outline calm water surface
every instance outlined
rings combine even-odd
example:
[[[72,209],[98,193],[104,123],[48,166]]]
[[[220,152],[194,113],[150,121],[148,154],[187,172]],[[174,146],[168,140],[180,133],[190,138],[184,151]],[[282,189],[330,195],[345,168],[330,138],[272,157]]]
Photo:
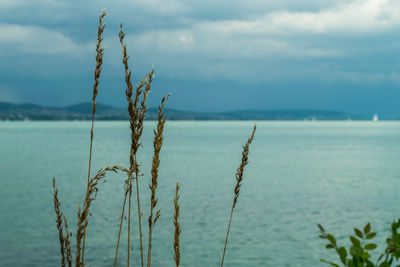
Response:
[[[325,243],[318,239],[317,223],[321,223],[344,244],[348,244],[346,236],[352,233],[353,226],[361,226],[371,221],[373,230],[378,232],[377,240],[381,247],[391,221],[400,216],[400,122],[259,122],[255,139],[250,150],[250,162],[245,171],[245,176],[232,226],[225,266],[324,266],[318,258],[336,259],[323,249]],[[63,211],[68,219],[74,242],[78,205],[83,201],[87,172],[90,122],[0,122],[0,266],[60,266],[58,236],[53,208],[51,178],[56,177]],[[241,148],[252,129],[252,122],[167,122],[165,132],[165,145],[162,150],[158,192],[161,216],[155,227],[153,243],[153,266],[173,266],[173,226],[172,221],[174,188],[177,181],[181,182],[181,242],[182,266],[218,266],[222,253],[235,182],[234,175],[241,158]],[[92,207],[93,216],[89,220],[87,243],[87,266],[112,266],[123,196],[124,175],[108,176],[106,182],[100,184],[99,193]],[[128,165],[130,137],[128,122],[96,122],[94,144],[94,170],[110,165]],[[144,131],[143,148],[138,156],[143,174],[140,181],[143,212],[144,239],[147,243],[147,218],[149,214],[149,188],[154,122],[146,122]],[[132,256],[136,267],[138,262],[137,219],[134,215]],[[126,241],[124,236],[119,265],[125,265]]]

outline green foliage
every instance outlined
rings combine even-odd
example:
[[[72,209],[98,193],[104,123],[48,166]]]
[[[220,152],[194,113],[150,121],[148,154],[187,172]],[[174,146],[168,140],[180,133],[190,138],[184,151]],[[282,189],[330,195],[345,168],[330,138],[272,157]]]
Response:
[[[325,240],[329,243],[325,244],[325,248],[335,251],[340,260],[340,263],[333,262],[322,259],[320,261],[329,265],[337,267],[343,266],[350,267],[387,267],[391,266],[400,267],[400,264],[395,264],[399,261],[400,255],[400,233],[398,232],[400,227],[400,220],[392,222],[391,231],[391,236],[385,240],[387,245],[385,250],[378,258],[377,262],[373,263],[371,260],[371,252],[375,250],[378,246],[374,243],[372,243],[372,239],[376,236],[376,232],[371,232],[371,226],[369,222],[362,230],[355,228],[354,231],[355,235],[348,236],[351,242],[350,247],[346,249],[344,246],[339,246],[335,237],[331,234],[326,232],[324,228],[319,223],[318,225],[320,232],[320,238]]]

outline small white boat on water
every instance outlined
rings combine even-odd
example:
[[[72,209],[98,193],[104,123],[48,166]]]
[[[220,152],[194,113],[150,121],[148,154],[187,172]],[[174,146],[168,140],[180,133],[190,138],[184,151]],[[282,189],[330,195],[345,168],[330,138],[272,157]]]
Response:
[[[373,116],[372,121],[377,122],[379,119],[377,114],[375,113]]]

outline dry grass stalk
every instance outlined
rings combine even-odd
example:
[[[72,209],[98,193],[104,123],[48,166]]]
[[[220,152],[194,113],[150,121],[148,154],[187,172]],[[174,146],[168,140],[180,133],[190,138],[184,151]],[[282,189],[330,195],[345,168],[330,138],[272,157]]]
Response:
[[[128,173],[130,171],[120,166],[111,166],[99,170],[95,176],[90,179],[88,185],[88,189],[86,193],[85,201],[83,207],[83,211],[79,206],[78,213],[78,227],[76,235],[76,240],[77,238],[76,245],[77,243],[75,266],[78,267],[83,266],[80,258],[81,256],[81,245],[84,232],[84,229],[87,224],[87,216],[89,213],[89,209],[92,202],[95,198],[97,194],[98,190],[98,185],[99,181],[103,179],[108,171],[115,172],[122,171]]]
[[[129,191],[128,212],[128,241],[127,266],[129,266],[130,248],[130,219],[132,187],[133,173],[135,173],[137,199],[138,215],[138,219],[140,242],[141,263],[143,267],[143,246],[142,241],[141,218],[142,215],[140,207],[139,186],[138,182],[139,170],[139,166],[136,159],[136,155],[137,151],[140,146],[140,140],[143,130],[143,123],[147,109],[146,104],[147,97],[151,87],[152,77],[153,79],[154,69],[140,82],[136,88],[134,100],[132,102],[133,88],[131,81],[131,71],[129,70],[127,50],[124,41],[125,34],[122,30],[122,26],[121,24],[119,34],[120,42],[122,46],[123,59],[123,63],[125,71],[125,79],[127,87],[126,92],[126,96],[128,103],[128,109],[130,118],[131,138],[130,164],[129,175],[126,185],[126,190],[123,207],[123,214],[125,208],[127,193]],[[114,267],[116,264],[116,260],[117,256],[121,230],[120,230],[118,236],[117,246]],[[138,106],[140,96],[143,92],[143,98],[140,104],[140,109]],[[120,223],[120,229],[122,229],[122,215]],[[143,91],[143,86],[146,86],[144,92]]]
[[[55,180],[53,177],[53,183],[52,183],[54,191],[53,199],[54,201],[54,206],[57,218],[56,217],[57,227],[59,234],[60,250],[62,258],[61,262],[61,266],[64,267],[65,267],[65,250],[64,246],[65,242],[64,233],[63,235],[62,221],[63,215],[60,209],[60,203],[58,197],[58,190],[55,185]],[[68,231],[67,234],[68,236]]]
[[[122,229],[122,225],[124,216],[126,202],[128,194],[132,192],[132,179],[133,179],[132,175],[134,170],[138,170],[138,167],[135,168],[136,159],[132,151],[136,150],[136,146],[133,141],[131,144],[130,163],[130,169],[128,174],[128,178],[125,185],[125,193],[123,205],[122,210],[122,214],[120,218],[120,223],[116,249],[114,263],[114,267],[116,266],[117,259],[119,247],[120,238]],[[132,90],[128,90],[132,86],[128,86],[126,93],[128,101],[128,108],[130,116],[130,126],[132,134],[131,135],[131,139],[134,140],[134,134],[132,129],[136,129],[136,125],[137,121],[133,119],[138,113],[133,110],[137,109],[137,103],[136,98],[137,100],[141,92],[141,88],[147,83],[147,76],[138,84],[136,92],[135,99],[136,105],[131,99],[132,94]],[[130,78],[130,72],[128,72]],[[124,60],[128,57],[126,56]],[[125,53],[126,55],[126,50]]]
[[[141,144],[140,140],[143,130],[143,124],[145,116],[147,109],[146,102],[149,92],[151,88],[152,79],[154,74],[154,67],[151,72],[147,76],[147,80],[145,89],[143,94],[143,98],[141,102],[141,109],[139,113],[138,123],[137,124],[137,128],[135,132],[134,139],[132,142],[138,145],[134,153],[135,170],[136,192],[137,200],[138,220],[140,240],[141,263],[142,267],[143,267],[143,249],[142,238],[141,219],[142,215],[140,206],[139,187],[138,181],[139,173],[139,166],[136,159],[136,152],[138,148]],[[142,82],[140,82],[137,88],[140,88]],[[129,254],[129,244],[128,246],[128,256]],[[128,226],[130,225],[130,221],[128,221]],[[131,195],[131,189],[130,192]],[[130,207],[129,210],[130,212]],[[128,266],[129,267],[129,263]]]
[[[69,237],[71,234],[68,229],[68,225],[66,217],[64,215],[64,223],[65,227],[66,235],[64,239],[64,244],[66,255],[66,261],[68,265],[68,267],[71,267],[72,265],[72,258],[71,247]]]
[[[175,229],[174,236],[174,240],[173,244],[174,250],[174,258],[176,265],[176,267],[178,267],[180,262],[180,239],[179,239],[181,231],[181,227],[178,220],[179,216],[179,207],[180,209],[179,202],[178,202],[180,197],[179,194],[180,185],[178,182],[176,185],[174,203],[174,210],[175,208],[174,215],[174,219],[173,221]]]
[[[136,90],[135,97],[134,101],[132,101],[133,88],[131,80],[131,72],[129,69],[128,60],[129,58],[127,54],[126,44],[124,44],[124,39],[125,35],[122,29],[122,25],[121,23],[120,28],[119,36],[122,47],[123,59],[123,63],[125,71],[125,79],[127,87],[126,92],[126,96],[128,103],[128,110],[130,117],[131,138],[132,142],[131,141],[130,163],[128,179],[126,184],[126,188],[123,207],[123,213],[124,213],[127,195],[128,191],[129,193],[128,222],[128,234],[127,257],[127,266],[129,266],[130,260],[130,219],[132,187],[132,175],[135,169],[138,168],[136,163],[135,156],[136,152],[138,148],[138,144],[134,142],[135,138],[134,138],[137,126],[138,111],[137,106],[141,92],[141,88]],[[117,244],[117,248],[114,263],[114,267],[116,264],[116,262],[120,237],[120,231],[119,231]],[[120,230],[121,230],[124,214],[122,214],[120,225]]]
[[[96,50],[97,54],[96,55],[96,65],[94,73],[94,78],[95,80],[93,88],[92,107],[92,121],[90,137],[90,150],[89,154],[88,175],[88,186],[89,188],[89,183],[91,168],[92,149],[93,143],[93,133],[95,116],[96,108],[96,99],[98,91],[99,80],[102,68],[103,58],[103,53],[104,49],[100,46],[103,39],[102,36],[105,27],[105,23],[103,23],[103,19],[106,14],[104,9],[99,18],[99,22],[97,39]],[[82,265],[84,265],[84,257],[86,230],[87,222],[85,218],[83,238],[82,253]]]
[[[236,206],[240,191],[241,183],[243,179],[244,168],[248,163],[248,159],[249,147],[254,137],[256,129],[256,125],[255,124],[251,135],[248,139],[247,143],[243,146],[242,157],[241,163],[239,167],[236,171],[236,178],[237,182],[235,187],[234,190],[234,197],[230,215],[230,218],[227,231],[224,248],[223,254],[221,262],[221,267],[223,266],[226,249],[229,235],[231,224],[233,213],[235,206]]]
[[[125,191],[124,203],[123,204],[122,213],[120,219],[119,232],[118,234],[117,245],[114,260],[114,267],[116,266],[118,253],[119,247],[120,237],[122,229],[122,224],[125,210],[127,195],[128,191]]]
[[[152,238],[152,231],[154,226],[160,215],[160,210],[157,210],[155,215],[153,219],[153,213],[158,201],[155,196],[158,183],[158,170],[160,163],[160,159],[159,157],[163,142],[163,134],[164,126],[166,119],[163,113],[164,104],[168,96],[163,98],[158,110],[158,117],[157,128],[154,132],[155,135],[153,143],[154,150],[154,154],[152,162],[152,167],[151,172],[152,178],[152,182],[149,186],[151,193],[151,198],[150,215],[148,220],[149,226],[148,254],[147,265],[149,267],[151,266],[151,260]]]

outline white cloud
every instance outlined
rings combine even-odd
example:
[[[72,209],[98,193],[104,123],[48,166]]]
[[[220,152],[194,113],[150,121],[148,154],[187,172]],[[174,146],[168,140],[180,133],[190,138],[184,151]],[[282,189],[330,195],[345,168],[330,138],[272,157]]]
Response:
[[[261,24],[265,27],[266,31],[282,33],[304,32],[311,33],[334,33],[338,34],[345,33],[367,34],[392,28],[400,24],[400,2],[391,0],[358,0],[347,4],[343,4],[337,7],[313,13],[311,12],[279,12],[268,15],[263,19]]]
[[[226,22],[220,23],[203,23],[197,24],[190,28],[181,30],[151,31],[128,37],[128,41],[132,46],[144,53],[156,53],[160,55],[171,54],[185,55],[190,54],[224,59],[255,59],[260,58],[274,54],[281,54],[299,57],[310,57],[333,56],[341,55],[340,51],[336,49],[315,47],[307,43],[291,42],[274,36],[263,34],[259,34],[251,30],[245,23],[237,22],[233,22],[227,27],[234,26],[229,29],[226,29]]]
[[[138,0],[134,2],[137,6],[145,8],[154,12],[159,13],[170,14],[183,13],[188,11],[187,7],[185,7],[184,2],[182,2],[175,0],[171,0],[167,1],[163,0]],[[129,2],[132,0],[128,0]]]
[[[37,6],[35,7],[42,6],[56,6],[60,7],[61,6],[65,6],[65,4],[60,1],[50,0],[34,0],[36,1],[28,0],[1,0],[0,3],[0,8],[18,8],[30,6]]]
[[[224,21],[204,22],[203,27],[209,28],[222,34],[239,34],[256,35],[279,34],[302,34],[306,33],[313,34],[331,34],[329,33],[342,34],[352,33],[359,34],[367,34],[393,28],[400,25],[400,2],[391,0],[359,0],[344,4],[328,9],[322,10],[315,12],[293,12],[285,11],[269,13],[260,18],[253,20],[232,20]]]
[[[346,35],[367,35],[393,28],[400,24],[400,2],[391,0],[357,0],[352,2],[342,3],[335,7],[314,12],[291,12],[287,11],[273,12],[252,20],[223,20],[199,22],[195,22],[189,27],[178,29],[149,31],[132,37],[132,42],[138,49],[161,53],[190,53],[207,54],[225,58],[239,57],[253,58],[260,57],[276,53],[302,57],[320,57],[344,55],[345,51],[324,42],[315,45],[312,41],[307,41],[307,37],[323,34],[335,36]]]
[[[56,31],[36,26],[29,26],[10,24],[0,24],[0,47],[5,47],[19,53],[40,54],[49,54],[53,55],[60,54],[65,54],[69,56],[80,56],[84,53],[93,49],[94,45],[83,44],[79,44],[75,42],[68,37]]]

